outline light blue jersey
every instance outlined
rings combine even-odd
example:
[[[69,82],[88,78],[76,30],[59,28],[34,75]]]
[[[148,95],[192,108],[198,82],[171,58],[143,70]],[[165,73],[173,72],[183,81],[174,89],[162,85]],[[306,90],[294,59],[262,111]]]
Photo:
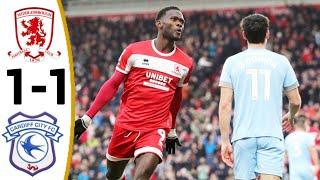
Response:
[[[289,166],[290,180],[310,180],[314,179],[314,173],[312,167],[312,163],[311,156],[309,151],[309,147],[313,146],[315,144],[314,139],[314,138],[311,134],[304,132],[300,131],[296,131],[288,135],[285,140],[285,147],[288,155],[289,161]]]
[[[288,91],[298,87],[298,82],[295,74],[287,58],[281,55],[265,49],[251,48],[246,50],[228,58],[224,64],[221,76],[219,86],[232,88],[234,93],[234,100],[235,104],[234,108],[233,129],[232,142],[241,139],[251,137],[262,137],[269,136],[279,138],[283,140],[283,136],[281,123],[282,109],[282,103],[283,91]]]

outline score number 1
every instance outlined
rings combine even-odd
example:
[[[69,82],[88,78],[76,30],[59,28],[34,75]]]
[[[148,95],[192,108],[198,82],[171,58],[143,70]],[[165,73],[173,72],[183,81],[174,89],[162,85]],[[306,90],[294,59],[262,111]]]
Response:
[[[20,69],[11,69],[7,70],[7,76],[13,76],[14,82],[14,104],[18,105],[22,103],[22,70]],[[54,69],[50,70],[50,76],[56,76],[57,78],[57,104],[62,105],[60,104],[65,104],[65,69]]]

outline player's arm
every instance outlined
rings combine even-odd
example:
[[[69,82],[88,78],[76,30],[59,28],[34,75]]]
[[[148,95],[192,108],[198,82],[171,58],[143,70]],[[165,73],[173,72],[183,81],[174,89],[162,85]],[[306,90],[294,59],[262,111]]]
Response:
[[[311,159],[314,165],[316,173],[317,171],[318,173],[319,167],[319,159],[316,147],[314,146],[316,145],[311,145],[313,146],[309,146],[308,150],[309,150],[311,157]]]
[[[284,123],[284,130],[287,131],[291,131],[289,130],[293,127],[294,121],[294,117],[297,115],[301,105],[301,98],[297,87],[293,89],[285,92],[286,95],[289,101],[289,111],[282,119]],[[287,121],[290,124],[286,124]]]
[[[230,137],[229,139],[230,131],[230,125],[232,109],[233,91],[234,90],[230,88],[221,86],[221,92],[219,106],[219,123],[221,134],[221,141],[222,145],[221,149],[222,157],[223,161],[229,166],[232,167],[233,165],[233,160],[232,147],[230,143]]]
[[[299,84],[294,71],[288,60],[285,57],[285,63],[286,73],[283,85],[284,91],[289,101],[289,111],[282,119],[283,124],[283,128],[285,131],[289,131],[293,128],[294,118],[295,116],[298,112],[300,108],[301,104],[301,98],[298,89]]]
[[[178,138],[178,136],[175,129],[176,125],[176,118],[181,105],[182,99],[182,88],[188,85],[189,80],[191,76],[193,68],[193,64],[192,63],[187,73],[184,78],[181,78],[175,91],[175,93],[170,106],[170,111],[172,119],[172,122],[171,129],[167,136],[166,141],[166,150],[168,153],[169,154],[175,154],[175,145],[181,146],[181,144]],[[190,57],[190,62],[194,62],[193,61]]]
[[[219,123],[221,134],[221,141],[225,142],[226,143],[230,143],[230,137],[229,139],[230,131],[230,122],[231,120],[232,106],[233,90],[229,88],[225,87],[221,87],[221,92],[219,106]]]
[[[231,110],[232,112],[233,91],[232,76],[232,72],[233,66],[232,61],[229,57],[224,63],[220,78],[219,86],[221,87],[220,92],[219,113],[219,123],[221,134],[221,153],[222,159],[228,166],[232,167],[233,165],[233,154],[229,136],[230,132]]]
[[[301,104],[301,98],[299,93],[298,88],[296,88],[286,93],[287,98],[288,96],[289,102],[289,111],[288,113],[290,118],[294,118],[298,112],[300,108]]]
[[[308,144],[308,150],[310,154],[312,164],[313,164],[315,174],[318,173],[319,169],[319,159],[318,152],[316,147],[315,140],[314,136],[310,135],[310,139],[309,137],[307,144]]]
[[[99,110],[111,100],[117,92],[118,88],[127,76],[128,72],[129,73],[133,63],[133,60],[131,59],[130,58],[132,54],[132,50],[133,46],[129,45],[122,53],[119,58],[115,73],[113,74],[109,80],[108,80],[103,84],[94,100],[89,109],[83,117],[75,121],[75,130],[74,135],[77,140],[80,136],[87,128],[90,124],[92,120],[91,120]]]
[[[176,125],[176,118],[181,105],[182,99],[182,87],[177,87],[172,101],[170,107],[170,111],[172,119],[172,123],[171,128],[166,140],[166,150],[168,153],[169,154],[175,154],[175,144],[177,144],[179,146],[181,146],[181,144],[179,140],[175,129]]]
[[[120,85],[124,80],[126,78],[126,74],[124,74],[118,71],[115,71],[115,72],[109,80],[108,80],[103,84],[94,100],[89,109],[84,116],[76,120],[75,125],[75,130],[74,134],[76,139],[78,139],[82,133],[86,130],[91,123],[92,119],[98,111],[110,101],[115,95]]]
[[[171,129],[175,129],[176,125],[176,118],[181,105],[182,99],[182,87],[177,87],[177,88],[174,95],[173,99],[170,106],[170,112],[172,116],[172,124]]]
[[[92,104],[86,113],[90,118],[93,118],[99,110],[111,100],[115,95],[121,83],[123,82],[127,75],[122,73],[118,71],[115,71],[111,78],[106,81],[102,86],[99,91]]]

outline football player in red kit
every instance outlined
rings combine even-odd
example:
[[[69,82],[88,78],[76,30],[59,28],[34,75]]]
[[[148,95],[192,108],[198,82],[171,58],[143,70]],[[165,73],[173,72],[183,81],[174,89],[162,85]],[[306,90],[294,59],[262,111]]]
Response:
[[[192,71],[193,63],[192,59],[175,45],[175,41],[180,40],[184,27],[185,20],[182,13],[179,8],[171,6],[161,9],[158,13],[155,20],[155,24],[158,30],[156,39],[137,42],[131,44],[125,48],[120,57],[115,71],[111,78],[104,83],[100,89],[91,106],[84,116],[76,120],[75,127],[75,138],[78,138],[87,129],[96,113],[113,98],[122,82],[124,83],[124,90],[121,99],[120,108],[106,155],[107,159],[107,179],[124,179],[123,172],[129,160],[133,157],[136,165],[135,170],[134,179],[149,179],[157,166],[162,160],[162,153],[165,142],[168,154],[175,153],[175,144],[180,145],[175,129],[177,113],[180,107],[182,96],[182,87],[187,85]]]

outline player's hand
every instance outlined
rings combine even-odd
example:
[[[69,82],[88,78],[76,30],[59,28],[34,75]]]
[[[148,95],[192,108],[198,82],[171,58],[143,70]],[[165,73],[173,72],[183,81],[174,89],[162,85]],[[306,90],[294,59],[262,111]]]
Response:
[[[78,140],[82,133],[85,132],[88,127],[91,123],[91,121],[92,121],[90,117],[86,115],[84,115],[84,116],[80,118],[75,121],[74,136],[75,139]]]
[[[181,146],[181,144],[176,133],[175,129],[171,129],[166,139],[166,150],[168,153],[169,154],[175,154],[175,145],[178,144],[176,145]]]
[[[233,157],[233,150],[232,146],[229,142],[227,143],[223,143],[222,141],[221,150],[221,154],[223,162],[227,164],[229,167],[233,167],[234,158]]]
[[[290,118],[290,114],[289,113],[285,114],[282,118],[282,127],[285,132],[291,132],[293,130],[294,124],[294,118]]]

